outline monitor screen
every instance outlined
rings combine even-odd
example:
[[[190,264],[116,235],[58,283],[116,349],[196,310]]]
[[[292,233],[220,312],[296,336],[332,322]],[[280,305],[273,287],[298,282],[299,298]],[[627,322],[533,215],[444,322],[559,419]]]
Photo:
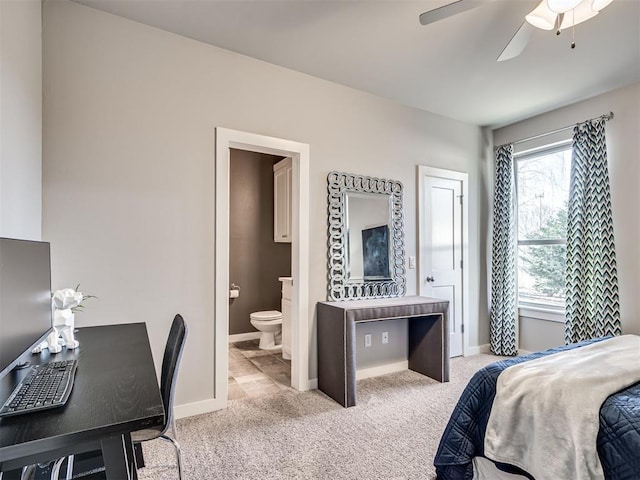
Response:
[[[0,378],[5,375],[18,364],[22,355],[40,342],[51,331],[52,323],[50,256],[50,244],[45,242],[0,238]]]

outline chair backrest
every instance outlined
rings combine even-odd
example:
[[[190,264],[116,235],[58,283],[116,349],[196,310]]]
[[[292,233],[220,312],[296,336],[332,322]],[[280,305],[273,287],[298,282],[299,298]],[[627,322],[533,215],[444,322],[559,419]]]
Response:
[[[165,348],[162,365],[161,376],[161,383],[160,387],[163,404],[165,411],[165,423],[162,434],[164,434],[170,426],[173,419],[173,408],[175,387],[179,365],[186,340],[187,330],[186,324],[183,318],[180,314],[176,314],[172,323]]]

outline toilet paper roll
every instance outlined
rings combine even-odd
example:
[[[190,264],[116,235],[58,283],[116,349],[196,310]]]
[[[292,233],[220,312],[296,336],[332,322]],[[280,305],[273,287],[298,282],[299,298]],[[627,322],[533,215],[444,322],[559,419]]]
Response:
[[[233,289],[229,291],[229,298],[238,298],[239,296],[239,290],[237,289]]]

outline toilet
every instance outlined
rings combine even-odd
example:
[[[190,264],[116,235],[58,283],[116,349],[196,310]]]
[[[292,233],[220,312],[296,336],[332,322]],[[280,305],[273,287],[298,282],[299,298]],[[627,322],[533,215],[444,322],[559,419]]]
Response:
[[[282,325],[282,314],[280,311],[270,310],[268,311],[259,311],[250,314],[250,322],[255,328],[261,332],[259,347],[260,349],[273,350],[282,348],[282,343],[276,343],[276,336],[280,341],[281,337]]]

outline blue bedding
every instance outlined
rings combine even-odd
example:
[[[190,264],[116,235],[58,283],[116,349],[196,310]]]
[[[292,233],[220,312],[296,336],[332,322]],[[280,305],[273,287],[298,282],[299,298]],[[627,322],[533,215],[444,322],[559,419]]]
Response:
[[[479,370],[469,382],[455,408],[444,432],[434,462],[438,480],[471,480],[473,476],[472,458],[476,456],[484,456],[484,436],[492,404],[494,399],[497,379],[501,371],[512,365],[562,351],[584,346],[603,339],[596,339],[531,354],[499,361]],[[600,411],[600,426],[597,441],[597,447],[606,480],[640,480],[640,382],[611,396],[603,404]],[[497,465],[504,470],[529,476],[514,467],[503,465]]]

